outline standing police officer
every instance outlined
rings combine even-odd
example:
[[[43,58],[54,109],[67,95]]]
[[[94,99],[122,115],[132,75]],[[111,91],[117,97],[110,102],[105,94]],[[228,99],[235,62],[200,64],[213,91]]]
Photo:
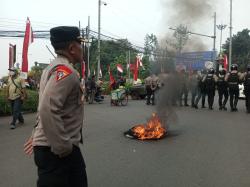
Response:
[[[151,88],[152,80],[151,76],[148,76],[145,80],[146,93],[147,97],[146,100],[147,98],[146,103],[148,106],[150,103],[152,92]]]
[[[184,96],[184,104],[185,106],[189,106],[187,102],[188,98],[188,79],[189,79],[187,74],[186,73],[184,69],[182,70],[181,71],[179,75],[180,81],[180,99],[179,97],[180,106],[183,106],[182,102],[183,94]]]
[[[190,77],[190,82],[191,98],[191,107],[194,107],[195,109],[195,103],[196,97],[198,93],[198,75],[197,70],[193,70],[192,75]]]
[[[77,187],[83,187],[87,186],[87,178],[85,168],[85,163],[80,150],[79,145],[81,141],[81,131],[83,123],[83,102],[82,98],[83,94],[80,83],[78,74],[72,65],[83,61],[83,53],[81,45],[82,38],[80,37],[80,33],[78,27],[69,27],[63,26],[50,29],[51,43],[54,48],[57,55],[58,55],[44,71],[42,75],[40,85],[39,100],[37,124],[33,132],[32,138],[25,144],[25,152],[28,154],[32,154],[32,147],[33,145],[35,163],[38,168],[38,175],[37,186],[66,187],[72,186]]]
[[[221,109],[227,110],[226,105],[228,98],[228,85],[226,81],[225,82],[226,71],[225,69],[221,69],[219,72],[217,83],[217,86],[219,98],[218,103],[219,101],[219,110],[223,110]],[[223,97],[224,95],[224,100],[222,103]]]
[[[151,88],[152,92],[152,105],[155,105],[155,93],[159,87],[159,79],[154,73],[152,76]]]
[[[231,67],[231,72],[226,75],[225,79],[228,83],[229,92],[230,98],[230,104],[231,110],[232,112],[237,111],[238,111],[237,106],[239,94],[239,84],[242,78],[242,74],[239,72],[238,71],[238,65],[236,64],[232,64]]]
[[[247,71],[244,78],[244,93],[246,97],[246,100],[245,101],[247,113],[250,113],[250,65],[247,66]]]
[[[213,110],[213,106],[215,93],[215,85],[217,80],[217,76],[213,74],[215,73],[213,68],[212,68],[210,69],[209,70],[207,76],[204,77],[204,81],[206,89],[206,90],[208,97],[208,101],[209,109],[212,110]]]

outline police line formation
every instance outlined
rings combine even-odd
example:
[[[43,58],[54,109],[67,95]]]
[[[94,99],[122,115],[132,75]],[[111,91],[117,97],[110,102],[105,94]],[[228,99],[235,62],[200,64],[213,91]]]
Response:
[[[189,90],[191,93],[191,107],[198,109],[198,104],[201,99],[201,108],[206,108],[205,103],[205,99],[207,96],[208,108],[213,111],[214,99],[216,90],[217,88],[219,98],[218,101],[219,106],[219,110],[227,110],[227,102],[229,97],[230,108],[232,112],[238,111],[237,107],[239,95],[239,85],[244,84],[245,104],[247,113],[250,113],[250,65],[248,65],[245,74],[238,71],[238,64],[232,64],[230,68],[231,72],[227,72],[226,69],[220,69],[217,75],[213,67],[207,71],[203,70],[199,73],[195,69],[190,76],[185,70],[181,70],[175,77],[177,79],[175,88],[173,87],[168,87],[171,89],[175,89],[172,99],[172,104],[176,106],[176,101],[179,101],[179,106],[183,106],[182,102],[184,99],[184,106],[189,106],[188,101],[188,96]],[[149,105],[150,104],[155,105],[155,94],[162,86],[161,79],[153,74],[145,79],[146,90],[147,94],[146,104]]]

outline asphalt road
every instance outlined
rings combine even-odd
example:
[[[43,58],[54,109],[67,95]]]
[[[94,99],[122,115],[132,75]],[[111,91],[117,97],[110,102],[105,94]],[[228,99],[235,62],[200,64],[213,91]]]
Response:
[[[169,134],[165,139],[154,141],[140,141],[128,139],[123,136],[123,132],[127,130],[135,124],[147,121],[146,120],[154,110],[154,107],[145,105],[144,101],[129,101],[129,105],[125,107],[111,107],[108,99],[102,104],[86,105],[85,111],[84,143],[81,148],[87,165],[88,178],[90,187],[207,187],[250,187],[250,116],[245,113],[243,101],[239,101],[239,112],[235,113],[229,112],[219,111],[217,106],[213,112],[206,109],[195,110],[189,107],[176,108],[178,119],[175,123],[170,124]],[[35,120],[35,114],[25,114],[25,125],[14,130],[10,130],[8,125],[11,117],[0,117],[0,187],[33,187],[36,183],[36,169],[33,161],[33,157],[30,158],[24,155],[22,149],[25,139],[29,137]]]

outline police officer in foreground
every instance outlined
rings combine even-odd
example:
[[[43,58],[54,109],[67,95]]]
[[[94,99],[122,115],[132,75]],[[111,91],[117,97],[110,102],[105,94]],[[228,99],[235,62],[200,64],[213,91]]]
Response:
[[[213,73],[215,73],[214,68],[210,68],[207,75],[205,76],[203,81],[204,81],[207,94],[208,98],[208,103],[210,111],[211,110],[213,110],[213,106],[215,93],[215,88],[217,80],[217,76]]]
[[[226,81],[225,82],[226,70],[224,69],[223,69],[219,70],[219,71],[217,83],[217,87],[219,98],[218,103],[219,101],[219,110],[223,110],[221,109],[227,110],[226,105],[228,98],[228,85]],[[223,98],[224,96],[224,100],[222,103]]]
[[[34,157],[35,163],[38,168],[38,175],[37,186],[66,187],[72,186],[77,187],[83,187],[87,186],[87,178],[85,168],[85,163],[80,150],[79,145],[82,139],[81,132],[83,124],[83,102],[82,98],[83,94],[77,72],[73,67],[73,65],[83,61],[83,51],[81,45],[82,40],[78,27],[70,27],[62,26],[53,28],[50,31],[50,37],[51,43],[55,50],[57,56],[44,71],[41,78],[40,86],[37,124],[34,130],[32,136],[24,146],[24,150],[26,154],[32,154],[32,150],[34,150]]]
[[[233,112],[238,111],[237,106],[239,94],[239,84],[242,79],[243,78],[241,73],[239,72],[238,71],[238,65],[236,64],[232,64],[231,67],[231,72],[226,75],[225,79],[228,83],[229,92],[230,98],[230,103],[231,111]]]
[[[245,103],[246,105],[246,109],[247,113],[250,113],[250,65],[247,66],[247,71],[244,78],[244,93],[246,97]]]

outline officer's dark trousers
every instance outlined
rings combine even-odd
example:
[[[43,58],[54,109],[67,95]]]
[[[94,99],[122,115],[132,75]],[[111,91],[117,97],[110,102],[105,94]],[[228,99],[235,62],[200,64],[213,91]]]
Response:
[[[198,92],[196,93],[198,93],[195,101],[195,105],[197,106],[201,98],[202,98],[202,107],[205,107],[205,100],[206,92],[202,90],[199,88],[198,87]]]
[[[245,101],[247,112],[250,113],[250,89],[249,91],[245,91],[246,100]]]
[[[191,87],[191,96],[192,94],[191,100],[191,104],[193,108],[195,105],[195,99],[197,95],[198,89],[197,87],[193,87],[192,89]]]
[[[208,104],[210,109],[212,109],[214,101],[215,91],[216,90],[207,90],[208,100]]]
[[[188,90],[185,88],[183,88],[180,92],[179,101],[180,99],[180,106],[182,106],[182,100],[184,94],[184,104],[187,105],[188,94]]]
[[[230,101],[230,105],[231,109],[236,109],[237,107],[238,100],[239,94],[239,89],[229,89]]]
[[[155,94],[156,90],[152,90],[151,93],[152,97],[151,95],[152,99],[151,97],[152,101],[152,105],[155,105]]]
[[[34,159],[36,164],[38,168],[38,174],[37,187],[87,187],[87,177],[85,167],[85,163],[79,148],[74,146],[72,153],[68,156],[64,158],[60,158],[54,154],[50,151],[50,147],[42,146],[34,146]]]
[[[226,104],[228,100],[228,94],[229,96],[228,91],[229,90],[224,89],[226,90],[220,89],[218,89],[219,101],[218,99],[219,105],[219,107],[225,107]],[[224,100],[222,103],[223,97],[224,95]]]
[[[151,97],[152,95],[152,91],[150,86],[146,86],[146,90],[147,98],[146,104],[150,104]]]
[[[202,90],[201,92],[202,96],[202,107],[205,107],[205,99],[207,94],[206,91]]]
[[[22,106],[22,102],[21,98],[18,98],[14,100],[10,100],[11,107],[13,118],[11,124],[15,125],[16,121],[18,120],[20,122],[24,122],[24,119],[21,112]]]

